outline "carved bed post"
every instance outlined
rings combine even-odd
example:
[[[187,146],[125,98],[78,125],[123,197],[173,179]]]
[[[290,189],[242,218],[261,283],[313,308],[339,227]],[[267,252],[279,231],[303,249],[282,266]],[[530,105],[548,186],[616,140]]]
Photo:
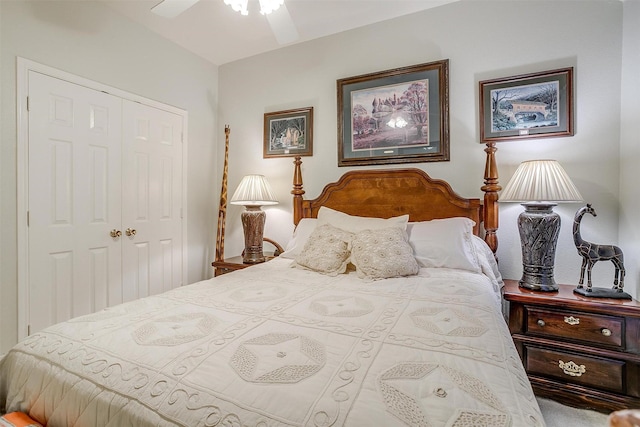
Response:
[[[498,191],[502,190],[498,182],[498,171],[495,156],[497,149],[494,142],[488,142],[484,151],[486,152],[486,161],[484,175],[484,185],[480,188],[484,193],[483,213],[484,217],[485,240],[488,245],[495,254],[498,247],[498,241],[496,232],[498,228],[499,207],[498,206]]]
[[[219,210],[217,228],[216,244],[215,261],[222,261],[224,258],[224,249],[225,229],[226,217],[227,195],[228,167],[228,161],[229,141],[230,129],[228,125],[225,125],[225,148],[224,163],[222,183],[219,206]]]
[[[291,193],[293,197],[294,224],[297,225],[301,219],[303,214],[302,211],[302,207],[303,195],[305,194],[305,190],[303,188],[303,183],[301,169],[301,165],[302,161],[300,156],[296,156],[294,161],[294,165],[293,186]]]

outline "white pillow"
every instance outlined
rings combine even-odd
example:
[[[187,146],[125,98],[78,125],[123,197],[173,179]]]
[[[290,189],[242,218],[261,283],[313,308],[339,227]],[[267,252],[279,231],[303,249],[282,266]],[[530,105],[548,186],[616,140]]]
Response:
[[[317,217],[318,221],[318,225],[325,224],[331,224],[331,225],[352,233],[356,233],[367,229],[372,230],[393,227],[398,227],[406,231],[409,215],[408,214],[396,217],[386,219],[380,218],[354,216],[322,206],[319,210]]]
[[[395,227],[375,230],[364,230],[356,233],[352,241],[351,262],[355,265],[358,277],[372,280],[413,275],[418,273],[419,267],[413,255],[413,250],[406,240],[406,233],[403,229]]]
[[[303,250],[295,258],[293,266],[302,268],[333,276],[345,272],[351,255],[351,242],[353,234],[327,224],[323,224],[316,227],[305,244]]]
[[[313,232],[317,224],[317,219],[313,218],[302,218],[294,230],[291,240],[287,244],[284,251],[279,257],[294,259],[303,249],[309,237]]]
[[[421,267],[439,267],[461,269],[477,272],[482,271],[476,250],[472,240],[475,222],[468,218],[460,217],[440,219],[428,221],[409,223],[407,227],[409,238],[409,243],[413,248],[415,259]]]
[[[503,284],[502,276],[501,276],[495,256],[493,252],[484,240],[479,237],[474,235],[472,238],[473,245],[477,253],[482,273],[492,279],[492,283],[494,283],[494,289],[498,295]]]

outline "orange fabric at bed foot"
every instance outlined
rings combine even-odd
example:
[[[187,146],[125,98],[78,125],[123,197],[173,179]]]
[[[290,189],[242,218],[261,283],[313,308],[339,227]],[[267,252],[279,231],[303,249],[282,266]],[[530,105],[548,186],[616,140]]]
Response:
[[[0,417],[0,427],[42,427],[42,425],[35,421],[30,418],[27,414],[20,412],[13,412]]]
[[[640,410],[621,410],[614,412],[610,414],[608,419],[610,427],[636,427],[640,426]]]

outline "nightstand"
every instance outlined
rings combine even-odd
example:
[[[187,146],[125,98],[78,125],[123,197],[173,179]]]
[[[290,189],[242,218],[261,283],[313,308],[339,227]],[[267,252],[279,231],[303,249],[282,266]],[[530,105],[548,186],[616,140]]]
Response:
[[[509,302],[509,328],[513,339],[536,395],[552,399],[571,406],[591,408],[605,413],[626,408],[640,408],[640,303],[636,301],[583,297],[573,293],[574,285],[559,285],[559,292],[542,292],[519,288],[516,280],[505,280],[504,298]]]
[[[215,261],[211,263],[214,268],[214,276],[218,276],[224,274],[234,271],[246,268],[256,264],[248,264],[243,263],[243,256],[236,256],[234,257],[226,258],[221,261]],[[265,252],[266,261],[274,258],[273,253],[269,253]]]

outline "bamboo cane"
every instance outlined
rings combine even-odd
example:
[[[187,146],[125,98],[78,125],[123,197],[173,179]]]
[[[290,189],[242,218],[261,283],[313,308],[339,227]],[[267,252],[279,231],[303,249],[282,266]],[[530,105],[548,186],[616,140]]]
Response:
[[[224,250],[225,228],[226,218],[227,196],[228,165],[229,138],[230,132],[230,127],[225,124],[225,151],[223,172],[222,185],[220,196],[218,219],[217,228],[216,246],[215,261],[223,261],[224,257]]]

